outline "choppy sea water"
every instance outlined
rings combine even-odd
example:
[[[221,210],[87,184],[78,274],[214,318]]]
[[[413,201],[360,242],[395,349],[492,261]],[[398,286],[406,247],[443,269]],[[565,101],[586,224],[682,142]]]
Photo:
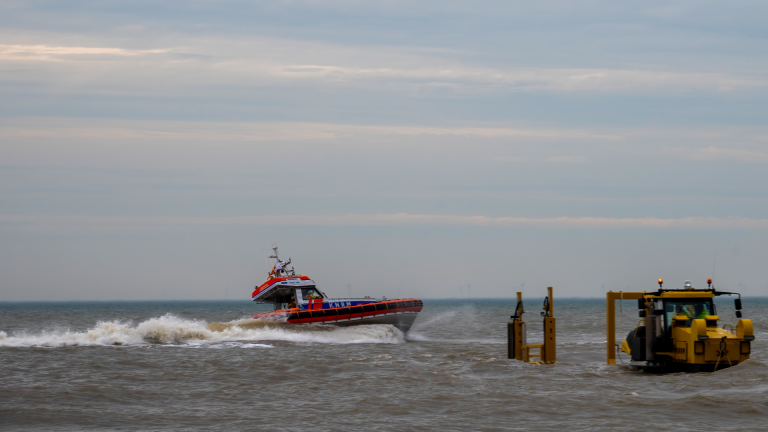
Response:
[[[763,430],[768,422],[768,360],[764,342],[768,336],[768,299],[744,299],[744,317],[753,319],[756,334],[751,361],[716,373],[652,375],[605,363],[605,300],[556,299],[558,365],[529,365],[506,358],[506,323],[515,305],[511,299],[457,300],[428,300],[411,331],[405,335],[392,326],[374,325],[342,328],[257,321],[248,319],[266,307],[247,302],[0,303],[0,428],[7,430],[487,430]],[[526,299],[529,344],[541,341],[540,299]],[[618,312],[618,341],[639,321],[635,301],[626,301]],[[721,322],[735,323],[731,301],[718,301]]]

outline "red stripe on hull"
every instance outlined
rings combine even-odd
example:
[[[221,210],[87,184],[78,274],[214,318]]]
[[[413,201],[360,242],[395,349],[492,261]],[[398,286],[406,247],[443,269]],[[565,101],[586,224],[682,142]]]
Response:
[[[378,315],[382,315],[408,312],[413,313],[417,313],[421,311],[422,307],[418,307],[416,308],[404,308],[385,311],[367,312],[368,313],[331,316],[312,318],[294,319],[290,319],[285,322],[295,324],[318,323],[328,322],[345,321],[349,321],[353,319],[358,319],[362,320],[366,318],[371,318]],[[276,315],[274,314],[256,315],[254,318],[270,315]]]
[[[408,312],[413,313],[417,313],[421,311],[424,306],[399,307],[389,308],[390,305],[396,305],[399,303],[405,303],[409,301],[419,304],[424,304],[418,299],[400,299],[365,304],[368,305],[387,305],[387,309],[358,313],[352,313],[341,315],[326,316],[325,313],[331,310],[349,309],[351,307],[322,309],[314,309],[318,304],[312,304],[307,306],[311,309],[305,310],[294,309],[277,311],[269,313],[256,315],[252,318],[263,318],[267,317],[288,315],[289,316],[308,313],[320,315],[322,313],[323,316],[312,316],[305,318],[291,318],[287,320],[288,323],[297,324],[319,323],[330,322],[359,320],[363,322],[367,318],[372,318],[378,316]],[[363,306],[351,306],[354,308]]]

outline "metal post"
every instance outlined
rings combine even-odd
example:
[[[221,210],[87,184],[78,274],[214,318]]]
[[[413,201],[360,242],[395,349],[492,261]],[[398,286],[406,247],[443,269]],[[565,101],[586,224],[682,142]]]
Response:
[[[515,323],[511,320],[507,324],[508,338],[508,359],[516,359],[515,352]]]
[[[616,364],[615,353],[615,297],[613,292],[609,291],[606,295],[607,323],[607,364]]]
[[[508,329],[508,358],[510,359],[523,360],[523,346],[526,342],[525,333],[525,324],[523,320],[524,309],[522,305],[522,293],[517,291],[517,303],[513,319],[508,322],[507,331]]]
[[[526,325],[523,321],[519,321],[515,323],[515,348],[514,346],[516,360],[524,360],[524,350],[523,346],[527,344],[526,331]]]
[[[556,320],[553,314],[553,288],[548,286],[549,301],[547,310],[545,311],[544,326],[544,342],[541,351],[541,361],[544,363],[556,363]]]

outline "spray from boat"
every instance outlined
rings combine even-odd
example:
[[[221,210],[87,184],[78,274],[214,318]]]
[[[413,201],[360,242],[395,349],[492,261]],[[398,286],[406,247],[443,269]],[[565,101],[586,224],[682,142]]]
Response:
[[[357,327],[341,327],[324,325],[314,326],[300,326],[272,321],[247,319],[225,323],[186,319],[170,314],[142,321],[135,325],[128,321],[102,321],[90,328],[83,330],[57,329],[33,333],[21,332],[14,332],[10,335],[5,332],[0,332],[0,347],[53,347],[76,346],[166,346],[189,347],[220,347],[222,343],[228,346],[255,347],[270,347],[270,343],[281,342],[336,344],[377,343],[401,343],[405,341],[403,333],[390,325],[376,325]]]

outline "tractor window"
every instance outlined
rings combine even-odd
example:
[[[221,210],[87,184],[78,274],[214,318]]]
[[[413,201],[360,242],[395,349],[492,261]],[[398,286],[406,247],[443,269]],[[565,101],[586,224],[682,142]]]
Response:
[[[682,299],[678,300],[665,300],[665,328],[669,329],[675,316],[683,316],[687,318],[685,326],[689,328],[693,319],[703,319],[708,315],[713,315],[712,299]]]

